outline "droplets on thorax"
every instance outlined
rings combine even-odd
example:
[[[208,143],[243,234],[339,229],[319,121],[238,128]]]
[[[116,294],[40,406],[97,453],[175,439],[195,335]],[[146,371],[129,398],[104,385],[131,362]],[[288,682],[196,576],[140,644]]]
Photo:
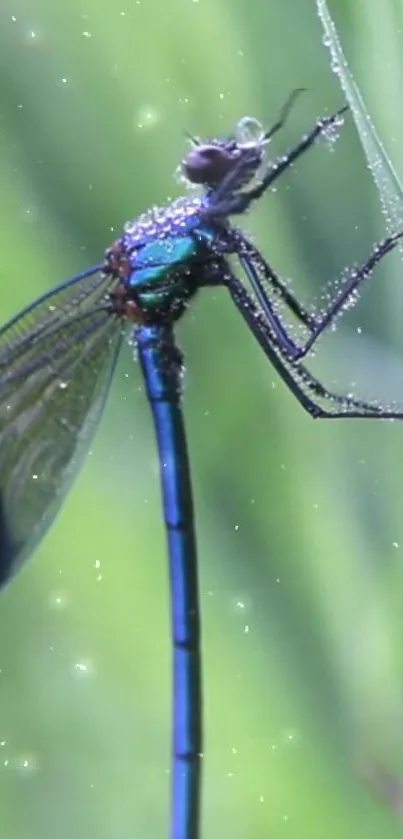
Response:
[[[156,237],[161,238],[180,232],[188,230],[194,220],[195,227],[199,222],[203,198],[182,196],[166,205],[156,205],[136,219],[127,222],[124,227],[124,235],[130,238],[130,242],[133,247]]]

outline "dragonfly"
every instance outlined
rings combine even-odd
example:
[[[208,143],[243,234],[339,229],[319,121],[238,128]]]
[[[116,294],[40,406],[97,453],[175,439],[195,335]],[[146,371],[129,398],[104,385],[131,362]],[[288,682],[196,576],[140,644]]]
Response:
[[[235,220],[244,215],[307,150],[339,130],[348,106],[318,120],[285,154],[267,160],[267,148],[274,135],[282,129],[301,90],[297,88],[288,98],[270,129],[251,117],[242,117],[231,135],[210,139],[192,138],[179,168],[184,179],[200,190],[151,209],[127,224],[100,261],[43,294],[0,329],[0,585],[10,580],[50,527],[85,456],[102,413],[122,343],[128,332],[136,351],[153,420],[159,456],[162,501],[170,575],[173,675],[170,839],[200,839],[203,742],[201,634],[196,536],[189,456],[182,409],[184,357],[175,340],[175,327],[198,292],[205,288],[225,287],[246,325],[276,372],[311,418],[350,418],[403,419],[403,411],[347,394],[331,392],[303,363],[318,339],[356,297],[358,288],[369,278],[376,265],[397,246],[403,231],[382,239],[361,265],[348,271],[318,315],[305,307]],[[288,319],[297,319],[305,338],[297,340]]]

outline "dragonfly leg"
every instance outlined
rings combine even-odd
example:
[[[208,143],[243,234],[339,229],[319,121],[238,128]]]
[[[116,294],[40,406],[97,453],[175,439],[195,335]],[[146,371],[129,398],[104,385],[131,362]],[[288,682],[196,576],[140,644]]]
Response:
[[[314,418],[329,419],[357,418],[394,419],[403,420],[403,409],[396,409],[383,406],[376,402],[367,401],[347,395],[332,392],[317,379],[300,363],[287,359],[273,342],[270,329],[264,317],[258,310],[257,306],[240,281],[233,275],[228,275],[226,280],[231,296],[247,325],[281,378],[306,412]]]
[[[343,284],[333,298],[327,309],[321,313],[319,317],[315,317],[307,312],[289,290],[260,253],[243,235],[237,236],[238,257],[255,293],[268,324],[271,328],[281,349],[290,359],[295,361],[306,356],[325,329],[338,317],[354,298],[360,285],[370,277],[376,265],[391,251],[395,248],[403,236],[403,230],[394,235],[387,237],[374,247],[370,256],[362,265],[349,271]],[[273,304],[261,279],[261,275],[299,320],[306,326],[310,333],[306,342],[301,345],[296,344],[290,336],[273,308]]]
[[[403,236],[403,230],[398,233],[388,236],[375,245],[368,259],[358,267],[350,269],[340,289],[336,294],[327,309],[324,310],[311,328],[311,335],[305,344],[296,352],[295,359],[304,357],[310,350],[318,338],[329,325],[348,307],[350,303],[354,303],[360,285],[369,278],[377,264],[390,252],[396,247]]]
[[[270,288],[299,321],[311,331],[315,326],[315,318],[299,301],[283,279],[274,271],[260,252],[240,229],[237,229],[233,242],[233,246],[244,269],[248,275],[255,293],[259,300],[262,309],[266,314],[266,307],[270,300],[266,291],[259,276],[262,275]],[[249,267],[252,262],[254,283],[248,273],[246,263]]]

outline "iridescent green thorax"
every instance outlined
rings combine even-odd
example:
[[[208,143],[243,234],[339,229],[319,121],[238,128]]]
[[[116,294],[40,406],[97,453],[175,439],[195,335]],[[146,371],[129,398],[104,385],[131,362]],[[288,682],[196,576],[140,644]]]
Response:
[[[183,197],[164,207],[155,207],[135,220],[126,224],[124,234],[118,244],[121,250],[121,260],[125,261],[124,283],[126,292],[146,319],[155,314],[179,317],[183,312],[189,300],[201,286],[209,283],[209,268],[219,259],[215,246],[216,239],[218,246],[220,227],[212,223],[207,217],[208,197],[187,198]]]

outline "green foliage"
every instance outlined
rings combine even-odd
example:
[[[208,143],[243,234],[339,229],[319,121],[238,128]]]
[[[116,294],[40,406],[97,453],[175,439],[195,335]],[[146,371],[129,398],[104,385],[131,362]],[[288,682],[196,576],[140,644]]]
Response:
[[[185,402],[197,504],[204,626],[206,731],[204,837],[318,839],[398,837],[398,816],[374,796],[366,780],[381,766],[398,771],[402,756],[401,594],[403,585],[403,427],[393,423],[313,423],[285,391],[222,292],[204,293],[178,331],[188,362]],[[180,191],[172,176],[185,146],[184,129],[203,136],[228,131],[244,113],[271,122],[293,87],[308,87],[284,130],[269,149],[275,153],[292,144],[317,116],[339,108],[343,94],[329,66],[314,3],[234,0],[124,0],[119,4],[77,0],[2,0],[0,12],[0,228],[2,275],[0,313],[3,320],[51,284],[97,260],[128,218]],[[2,835],[10,839],[152,839],[168,835],[170,671],[168,588],[155,445],[137,368],[126,348],[102,427],[87,463],[54,527],[20,575],[2,594],[0,616],[0,796]],[[364,259],[385,230],[379,200],[351,120],[347,119],[333,151],[324,143],[308,154],[247,219],[247,225],[277,271],[294,278],[294,289],[305,301],[320,300],[346,265]],[[379,268],[357,307],[322,344],[312,366],[334,386],[403,401],[401,256],[393,255]],[[329,1],[347,55],[377,129],[401,178],[403,173],[402,45],[399,3],[388,0]]]

